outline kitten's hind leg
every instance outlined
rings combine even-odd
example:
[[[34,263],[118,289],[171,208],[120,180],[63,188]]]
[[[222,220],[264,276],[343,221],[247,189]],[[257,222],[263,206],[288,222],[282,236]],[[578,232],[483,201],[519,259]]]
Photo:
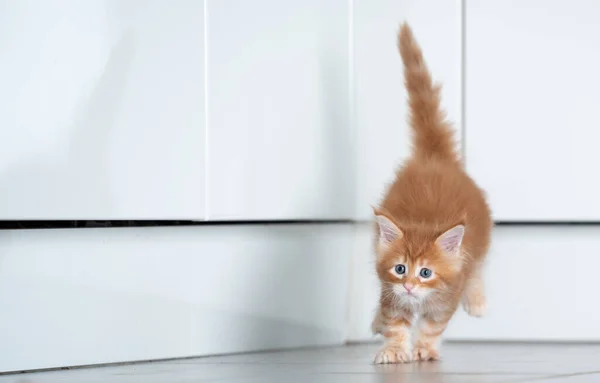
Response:
[[[466,283],[462,299],[462,304],[464,309],[470,316],[479,317],[483,316],[487,310],[487,301],[485,293],[485,288],[482,273],[483,275],[482,265],[478,265]]]
[[[381,311],[381,308],[377,308],[377,311],[374,319],[371,326],[371,330],[373,335],[382,334],[385,328],[385,319]]]

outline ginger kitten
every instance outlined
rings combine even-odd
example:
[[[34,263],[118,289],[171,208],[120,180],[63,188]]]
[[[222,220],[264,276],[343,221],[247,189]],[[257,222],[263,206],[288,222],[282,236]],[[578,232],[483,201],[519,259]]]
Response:
[[[485,312],[486,306],[482,277],[482,264],[489,246],[492,226],[491,214],[482,191],[466,173],[455,147],[452,128],[440,107],[440,87],[433,83],[420,49],[408,25],[403,23],[398,38],[398,45],[404,66],[405,85],[407,89],[413,140],[413,154],[397,173],[395,181],[389,188],[379,208],[374,209],[377,227],[376,270],[381,282],[380,304],[373,325],[373,332],[382,334],[386,339],[384,347],[375,355],[375,363],[401,363],[416,360],[438,360],[440,337],[461,301],[469,315],[480,316]]]

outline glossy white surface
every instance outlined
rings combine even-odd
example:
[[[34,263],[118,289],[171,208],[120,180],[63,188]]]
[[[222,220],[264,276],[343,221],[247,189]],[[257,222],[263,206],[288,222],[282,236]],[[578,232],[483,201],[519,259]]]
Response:
[[[599,345],[539,344],[452,344],[443,345],[443,360],[439,362],[428,362],[394,365],[372,365],[371,358],[379,346],[375,344],[316,349],[310,349],[193,359],[65,371],[56,371],[22,375],[0,376],[0,382],[6,383],[161,383],[208,382],[241,383],[396,383],[513,383],[522,382],[597,383],[600,378],[597,368],[597,355],[600,350]]]
[[[595,127],[600,124],[600,116],[597,112],[600,96],[596,90],[600,87],[600,54],[596,48],[600,43],[600,27],[597,21],[600,14],[600,3],[588,0],[562,1],[525,0],[521,1],[494,0],[490,1],[467,1],[466,70],[466,154],[468,169],[489,193],[495,218],[506,221],[600,221],[600,206],[597,202],[600,189],[600,179],[595,176],[595,165],[600,159],[597,144],[600,133]]]
[[[0,71],[0,203],[0,219],[202,219],[204,215],[204,105],[203,2],[193,0],[155,1],[121,0],[27,0],[0,2],[0,23],[2,27]]]
[[[149,4],[140,1],[92,0],[84,3],[66,0],[60,6],[38,0],[4,2],[0,19],[11,37],[0,41],[0,51],[8,52],[2,66],[5,85],[0,92],[2,131],[0,135],[0,182],[5,186],[0,192],[0,219],[204,219],[215,220],[330,219],[367,218],[400,160],[408,153],[405,101],[400,61],[394,44],[399,21],[409,20],[422,45],[435,78],[444,83],[444,106],[460,128],[460,2],[433,0],[421,2],[378,0],[349,2],[345,0],[279,2],[275,0],[159,1]]]
[[[347,284],[353,229],[350,225],[258,225],[254,226],[212,226],[143,228],[0,231],[0,371],[42,368],[225,353],[299,346],[341,344],[344,340],[347,315]]]
[[[461,114],[461,1],[455,0],[354,0],[354,65],[355,119],[357,134],[357,199],[356,218],[369,219],[372,215],[371,205],[378,204],[386,186],[393,178],[395,170],[410,153],[409,131],[407,122],[406,92],[404,88],[402,66],[396,47],[397,31],[402,20],[409,22],[423,50],[427,62],[435,80],[443,83],[442,102],[457,130],[457,138],[460,142]]]
[[[268,0],[207,0],[208,22],[208,130],[209,217],[213,220],[252,219],[339,219],[352,217],[354,206],[354,158],[349,103],[349,2],[345,0],[314,0],[292,1]]]
[[[486,270],[489,310],[488,314],[482,319],[469,318],[461,309],[451,323],[444,337],[451,340],[538,341],[600,341],[600,328],[598,324],[600,309],[595,303],[600,286],[600,280],[590,275],[589,271],[600,267],[600,260],[594,255],[600,252],[600,228],[594,226],[516,227],[499,226],[494,229],[492,248]],[[378,295],[378,282],[375,275],[371,241],[371,227],[362,224],[357,230],[357,240],[352,270],[349,339],[354,340],[371,340],[370,326]]]

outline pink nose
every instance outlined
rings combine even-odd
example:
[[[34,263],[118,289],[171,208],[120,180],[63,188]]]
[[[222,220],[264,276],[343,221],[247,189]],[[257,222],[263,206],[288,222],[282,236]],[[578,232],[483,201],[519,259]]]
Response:
[[[411,291],[414,287],[414,285],[412,284],[407,283],[403,284],[404,288],[410,293]]]

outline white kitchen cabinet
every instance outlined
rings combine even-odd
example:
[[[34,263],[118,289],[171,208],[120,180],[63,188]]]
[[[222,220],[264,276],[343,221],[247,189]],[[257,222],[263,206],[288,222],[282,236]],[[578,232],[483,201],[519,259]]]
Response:
[[[209,220],[258,220],[343,219],[352,218],[355,199],[353,137],[353,129],[350,118],[349,4],[347,0],[314,0],[292,1],[270,0],[207,0],[208,83],[207,87],[208,135],[207,178],[209,182],[207,211]]]
[[[204,219],[204,2],[195,0],[149,1],[135,0],[24,0],[0,2],[0,23],[2,27],[0,73],[0,219]]]
[[[55,230],[0,230],[0,372],[158,359],[189,357],[300,347],[340,345],[344,343],[347,315],[347,290],[354,231],[353,225],[294,224],[290,225],[227,225]],[[38,382],[44,379],[1,376],[1,382]],[[164,370],[158,381],[172,382],[170,371]],[[106,375],[106,381],[136,379]],[[158,380],[148,375],[146,382]],[[75,375],[70,382],[82,381]],[[187,382],[198,381],[189,376]]]
[[[397,32],[402,21],[407,21],[413,29],[416,37],[424,52],[425,58],[435,80],[442,83],[442,103],[457,131],[457,142],[461,137],[461,1],[435,0],[354,0],[354,55],[355,117],[357,133],[357,168],[358,172],[356,218],[360,220],[370,219],[372,212],[371,205],[378,204],[387,183],[393,180],[394,171],[410,152],[410,132],[407,123],[406,93],[403,81],[403,68],[396,46]]]
[[[600,103],[600,52],[597,48],[600,44],[600,2],[589,0],[560,1],[524,0],[466,1],[466,158],[469,171],[489,194],[495,219],[501,221],[600,221],[600,206],[597,202],[600,191],[600,179],[596,174],[596,165],[600,160],[597,142],[600,137],[600,115],[597,110]]]

